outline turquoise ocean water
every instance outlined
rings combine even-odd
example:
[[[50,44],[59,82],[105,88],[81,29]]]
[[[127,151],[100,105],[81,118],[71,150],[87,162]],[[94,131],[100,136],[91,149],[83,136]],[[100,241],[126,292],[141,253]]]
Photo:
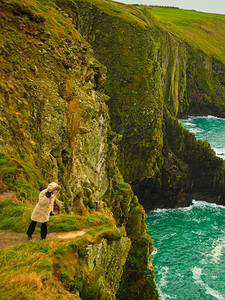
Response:
[[[187,119],[180,120],[180,123],[187,129],[191,132],[195,134],[198,139],[204,140],[208,140],[208,141],[219,157],[225,159],[225,119],[209,116],[207,117],[190,117]]]
[[[159,294],[161,300],[171,299],[184,300],[212,300],[214,299],[225,300],[225,207],[214,204],[211,204],[195,199],[190,207],[175,209],[159,209],[146,214],[146,222],[148,226],[148,232],[153,240],[155,249],[152,255],[152,261],[156,278]],[[215,150],[218,156],[225,158],[225,120],[209,116],[210,117],[191,117],[187,120],[182,120],[183,126],[196,134],[197,138],[207,139]]]

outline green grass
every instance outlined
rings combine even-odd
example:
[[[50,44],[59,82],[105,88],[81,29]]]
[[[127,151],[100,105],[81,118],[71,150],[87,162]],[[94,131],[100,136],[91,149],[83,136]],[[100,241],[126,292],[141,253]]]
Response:
[[[30,217],[32,210],[32,205],[27,205],[17,202],[15,202],[11,200],[0,201],[0,229],[9,230],[11,230],[17,232],[25,232],[27,229],[30,222]]]
[[[150,23],[148,18],[147,18],[135,7],[131,5],[126,5],[126,4],[113,1],[109,0],[85,0],[93,5],[95,5],[100,9],[106,13],[115,17],[119,17],[125,21],[134,25],[138,25],[142,27],[146,28],[148,23]]]
[[[0,287],[1,293],[1,299],[16,299],[17,296],[20,299],[29,299],[28,296],[30,292],[34,293],[39,290],[43,288],[42,282],[44,278],[48,284],[51,279],[52,267],[52,260],[49,256],[50,252],[50,247],[48,251],[47,248],[39,243],[36,242],[17,246],[13,248],[0,251],[1,269],[1,281]]]
[[[87,297],[91,292],[95,292],[96,287],[91,286],[95,276],[95,269],[91,274],[88,270],[85,257],[86,253],[84,248],[80,245],[82,241],[71,243],[71,240],[54,239],[36,242],[33,241],[29,243],[19,245],[6,249],[0,251],[1,270],[0,275],[0,292],[2,300],[11,299],[71,299],[78,290],[85,295],[89,292],[87,296],[81,299],[94,299]]]
[[[115,225],[115,222],[110,215],[104,215],[98,212],[94,212],[85,216],[81,216],[76,214],[72,215],[61,214],[50,217],[48,224],[48,232],[65,232],[92,228],[93,231],[91,235],[92,237],[99,234],[99,232],[112,229]],[[8,199],[0,202],[0,229],[13,231],[18,232],[26,232],[27,229],[31,221],[30,217],[33,209],[35,206],[27,202],[27,203],[18,202]],[[35,233],[39,233],[41,227],[38,225]],[[117,234],[120,231],[116,231]]]
[[[30,200],[28,201],[33,202],[38,198],[40,186],[46,185],[45,181],[41,179],[40,171],[32,164],[32,161],[29,161],[29,157],[27,155],[26,157],[22,155],[22,158],[17,155],[11,155],[0,153],[0,175],[2,180],[4,184],[8,189],[16,192],[16,198],[23,200]],[[0,193],[1,191],[1,185],[0,187]]]
[[[125,4],[107,0],[85,0],[100,8],[101,10],[110,15],[121,19],[136,26],[140,26],[144,28],[155,25],[168,31],[184,41],[189,43],[193,46],[205,52],[209,55],[213,55],[220,60],[225,63],[225,19],[225,15],[219,14],[207,13],[189,10],[170,8],[153,7],[140,5],[125,5]]]
[[[49,232],[58,232],[69,231],[73,231],[77,230],[82,229],[82,218],[79,218],[79,216],[75,216],[59,215],[51,218],[50,217],[48,229],[49,227]]]
[[[87,265],[86,254],[86,247],[91,244],[100,242],[103,237],[110,241],[118,239],[124,235],[115,225],[115,221],[110,214],[94,212],[94,213],[86,216],[72,215],[65,215],[63,214],[52,217],[48,223],[48,231],[51,232],[75,230],[85,228],[91,229],[84,236],[71,239],[49,239],[41,241],[35,241],[13,246],[7,249],[0,250],[0,289],[1,299],[29,299],[32,292],[32,299],[72,299],[70,294],[75,294],[78,290],[82,299],[104,299],[102,298],[97,298],[101,294],[95,284],[97,268],[90,271]],[[10,200],[0,201],[0,229],[9,229],[19,232],[25,232],[30,221],[30,216],[33,206],[28,203],[24,203]]]
[[[210,55],[213,55],[223,62],[225,63],[225,15],[216,14],[199,12],[191,10],[187,10],[179,9],[167,8],[153,7],[151,8],[145,8],[147,12],[154,16],[157,25],[175,35],[184,41],[188,42],[193,46],[205,52]],[[144,10],[144,8],[140,6],[139,9]]]

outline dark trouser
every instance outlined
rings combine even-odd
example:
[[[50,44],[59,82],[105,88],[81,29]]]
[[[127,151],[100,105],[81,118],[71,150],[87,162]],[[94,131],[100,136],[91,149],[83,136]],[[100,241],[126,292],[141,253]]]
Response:
[[[29,229],[28,227],[27,233],[28,237],[31,237],[35,229],[37,223],[36,221],[32,221],[30,224]],[[41,223],[41,239],[45,239],[47,234],[47,222],[43,222],[45,223]]]

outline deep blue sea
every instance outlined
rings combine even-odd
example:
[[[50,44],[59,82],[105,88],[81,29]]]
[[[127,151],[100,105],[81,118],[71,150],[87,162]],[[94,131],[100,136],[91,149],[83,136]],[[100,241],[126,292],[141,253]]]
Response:
[[[225,207],[214,204],[211,204],[195,199],[190,207],[175,209],[159,209],[146,214],[146,222],[148,226],[148,232],[153,240],[155,249],[152,255],[152,261],[159,293],[160,300],[172,299],[183,300],[212,300],[214,299],[225,300]],[[210,117],[191,117],[187,120],[181,120],[183,126],[196,134],[197,138],[203,139],[207,139],[215,150],[218,156],[225,158],[225,119],[221,119],[209,116]]]

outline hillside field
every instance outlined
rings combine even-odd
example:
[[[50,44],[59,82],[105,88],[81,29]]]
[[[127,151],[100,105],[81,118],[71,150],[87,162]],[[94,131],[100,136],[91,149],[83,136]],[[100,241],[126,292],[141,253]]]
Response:
[[[186,10],[173,8],[153,7],[138,6],[141,10],[145,10],[152,15],[153,15],[159,27],[163,28],[180,38],[184,41],[189,43],[196,48],[198,48],[209,55],[214,55],[218,59],[225,63],[225,15],[219,14],[208,13],[200,12],[193,10]]]

